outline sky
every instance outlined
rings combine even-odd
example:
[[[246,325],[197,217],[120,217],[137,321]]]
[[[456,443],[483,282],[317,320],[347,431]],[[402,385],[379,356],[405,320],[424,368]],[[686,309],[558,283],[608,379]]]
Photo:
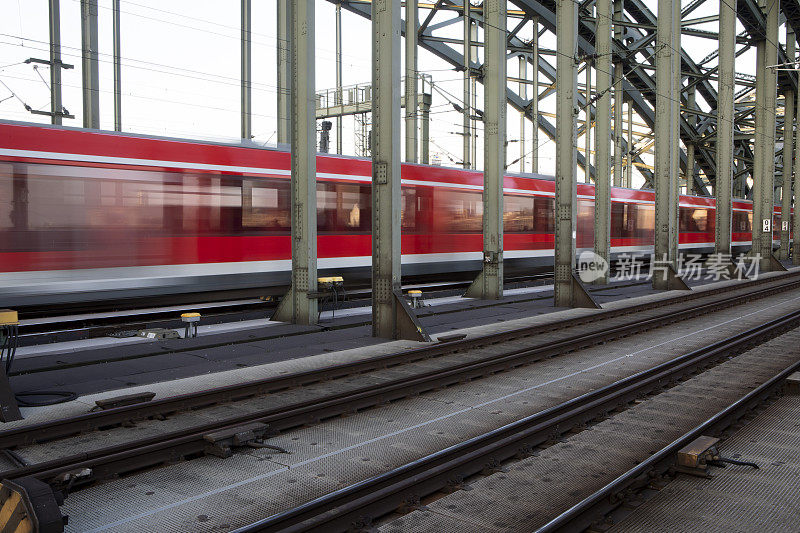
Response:
[[[239,138],[240,72],[240,0],[121,0],[123,131],[185,138],[233,141]],[[35,109],[49,110],[49,66],[24,64],[26,58],[48,59],[48,0],[0,0],[0,119],[48,123],[49,118],[31,115],[23,108],[23,101]],[[252,0],[253,141],[265,144],[276,142],[276,0]],[[431,155],[440,159],[445,166],[456,166],[462,156],[461,117],[448,100],[460,103],[463,77],[446,62],[420,48],[418,69],[431,75],[439,91],[433,93],[431,116]],[[68,126],[81,126],[80,0],[61,0],[62,59],[76,68],[63,71],[63,105],[77,118],[63,121]],[[365,84],[371,81],[370,22],[343,9],[343,85]],[[316,83],[318,90],[335,87],[335,7],[330,1],[316,0]],[[112,0],[98,0],[100,41],[100,112],[102,129],[113,129]],[[507,132],[509,164],[520,158],[520,114],[509,107]],[[718,47],[714,40],[683,36],[682,45],[698,61]],[[541,173],[552,174],[555,166],[555,145],[542,131],[539,135]],[[343,138],[344,154],[355,154],[355,119],[345,117]],[[737,60],[737,71],[753,74],[756,54],[751,49]],[[696,18],[717,14],[718,2],[708,1],[689,17]],[[540,102],[540,112],[555,113],[555,96],[550,96]],[[445,37],[461,37],[462,26],[457,24],[436,34]],[[547,33],[540,41],[540,47],[555,49],[555,37]],[[478,169],[482,164],[482,131],[478,124]],[[518,76],[518,60],[508,61],[508,76]],[[533,36],[531,22],[518,35],[527,42]],[[719,28],[716,21],[694,27],[714,31]],[[454,17],[455,13],[442,13],[434,22]],[[478,109],[482,109],[482,87],[478,85]],[[528,153],[530,149],[531,122],[527,123]],[[656,0],[644,1],[655,12]],[[508,166],[511,171],[519,170],[518,162]],[[707,104],[698,97],[699,107],[708,109]],[[643,180],[635,172],[634,186]],[[781,29],[781,42],[785,44],[785,32]],[[429,12],[421,8],[420,19]]]

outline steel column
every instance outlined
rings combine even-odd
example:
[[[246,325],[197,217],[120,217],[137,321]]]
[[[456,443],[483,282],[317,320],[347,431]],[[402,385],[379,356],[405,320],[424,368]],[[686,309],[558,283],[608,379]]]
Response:
[[[753,186],[751,192],[753,204],[752,235],[752,242],[751,253],[756,254],[761,252],[762,230],[762,209],[763,205],[762,196],[763,190],[761,176],[765,173],[763,158],[765,150],[766,137],[764,99],[765,101],[765,41],[761,40],[756,43],[756,81],[754,118],[755,130],[753,156],[754,160],[752,171]]]
[[[277,112],[277,142],[289,144],[290,140],[290,122],[291,112],[290,95],[292,90],[291,81],[290,41],[293,37],[291,25],[292,21],[292,5],[296,3],[291,0],[277,0]]]
[[[398,311],[394,293],[401,288],[400,211],[401,200],[400,187],[400,43],[401,3],[390,0],[374,0],[372,4],[372,87],[373,91],[372,106],[372,180],[372,309],[373,337],[397,338]]]
[[[417,28],[418,0],[405,0],[405,13],[406,17],[405,26],[406,33],[405,50],[405,104],[405,142],[405,162],[417,163],[417,140],[418,88],[417,65]]]
[[[83,107],[83,128],[100,129],[99,110],[99,70],[98,47],[98,9],[97,0],[81,0],[80,6],[81,10],[81,37],[82,59],[82,85]]]
[[[342,17],[341,2],[336,4],[335,36],[336,56],[336,104],[343,105],[342,78]],[[336,148],[336,154],[342,154],[343,146],[343,125],[342,116],[336,116],[336,131],[337,133]]]
[[[525,172],[526,148],[526,112],[524,109],[520,114],[519,152],[520,154],[519,162],[520,166],[520,172]],[[528,59],[525,54],[521,54],[518,59],[519,63],[519,77],[520,81],[518,85],[519,96],[523,102],[527,102],[527,67]]]
[[[431,94],[427,93],[423,89],[422,100],[420,104],[421,123],[421,164],[429,164],[429,126],[430,122]]]
[[[532,131],[531,143],[532,147],[531,152],[531,161],[532,163],[531,172],[538,173],[539,169],[538,160],[539,118],[539,45],[539,27],[538,18],[534,18],[533,23],[532,51],[533,57],[533,75],[531,109]]]
[[[249,141],[252,137],[251,114],[252,97],[251,86],[251,0],[241,0],[241,83],[241,138]]]
[[[315,77],[315,2],[296,2],[291,10],[290,29],[291,40],[289,61],[291,69],[291,118],[289,125],[291,140],[291,202],[292,286],[275,313],[274,319],[300,324],[312,324],[318,321],[318,303],[316,297],[308,293],[317,290],[317,215],[316,180],[316,100]]]
[[[681,158],[680,139],[681,109],[682,80],[681,73],[681,9],[680,2],[672,2],[672,29],[671,52],[670,56],[672,60],[671,89],[669,95],[671,101],[670,132],[671,145],[670,150],[670,167],[673,173],[672,186],[672,198],[670,206],[673,226],[670,242],[670,259],[677,269],[678,254],[679,250],[678,244],[679,238],[679,179]]]
[[[693,195],[696,163],[695,152],[695,145],[693,141],[688,141],[686,146],[687,150],[687,160],[685,176],[686,182],[686,195]],[[687,96],[687,107],[689,110],[686,117],[688,122],[694,127],[696,126],[696,115],[690,112],[696,108],[696,85],[690,85]],[[691,84],[691,77],[688,82]]]
[[[576,121],[578,108],[575,103],[575,97],[577,90],[576,61],[577,51],[578,4],[572,0],[556,0],[557,71],[556,90],[557,95],[556,110],[555,234],[554,305],[558,307],[573,307],[575,297],[573,272],[575,257],[577,187],[577,140]]]
[[[470,109],[470,135],[471,157],[470,155],[471,168],[477,168],[477,90],[478,80],[477,76],[472,76],[471,81],[469,111]],[[476,20],[471,27],[472,33],[470,43],[478,43],[478,24]],[[478,62],[478,48],[472,45],[470,55],[472,61]]]
[[[627,139],[625,165],[625,187],[632,188],[633,165],[634,153],[633,128],[633,101],[628,99],[627,110]]]
[[[484,24],[485,46],[484,69],[484,173],[483,208],[483,256],[482,271],[467,291],[467,296],[485,299],[500,299],[503,294],[503,188],[505,164],[506,118],[506,34],[506,1],[492,1],[484,3]]]
[[[464,26],[463,30],[464,52],[463,107],[463,159],[462,166],[466,169],[472,168],[471,153],[472,132],[471,129],[471,111],[470,107],[471,99],[471,39],[472,35],[471,28],[472,25],[470,12],[471,8],[470,0],[463,0],[463,22]]]
[[[586,61],[585,70],[585,116],[584,139],[584,183],[591,183],[591,143],[592,121],[591,106],[592,108],[592,59]]]
[[[779,259],[789,259],[790,237],[790,216],[792,204],[792,177],[794,150],[793,143],[794,137],[793,133],[794,127],[795,111],[794,107],[795,101],[794,91],[788,87],[785,91],[783,142],[783,166],[781,224],[780,230],[781,240],[779,252]],[[791,60],[795,55],[795,34],[787,28],[787,38],[786,55]]]
[[[60,125],[62,122],[62,114],[63,108],[61,86],[61,54],[60,31],[60,0],[49,0],[49,29],[50,51],[50,81],[52,124]]]
[[[120,0],[113,0],[112,8],[113,28],[113,68],[114,72],[113,76],[114,88],[114,129],[121,132],[122,126],[122,114],[121,97],[122,93],[121,86],[121,35],[120,12]]]
[[[614,96],[614,123],[613,127],[614,147],[613,174],[613,185],[619,187],[623,186],[623,172],[622,168],[623,160],[623,117],[624,95],[623,82],[624,78],[623,73],[623,64],[617,56],[614,63],[613,70]],[[624,26],[623,25],[623,11],[624,7],[623,0],[613,0],[613,8],[614,36],[616,40],[621,41],[623,37]]]
[[[655,261],[663,268],[668,268],[677,259],[674,254],[673,241],[677,241],[676,222],[677,201],[674,184],[677,179],[678,170],[674,165],[673,150],[677,149],[673,143],[673,130],[677,128],[673,108],[679,105],[674,80],[675,76],[673,56],[676,52],[674,40],[675,26],[680,24],[680,18],[676,20],[672,0],[658,0],[656,50],[655,165],[654,179],[655,197]],[[657,289],[670,289],[669,275],[659,273],[653,275],[653,286]]]
[[[611,142],[610,129],[612,66],[611,49],[611,30],[612,8],[611,0],[596,0],[597,20],[595,40],[597,57],[597,87],[596,118],[595,201],[594,234],[594,253],[607,262],[610,262],[610,185],[611,175],[610,146]],[[607,284],[609,276],[607,272],[594,282],[600,284]]]
[[[794,165],[794,206],[795,212],[792,233],[794,237],[792,256],[794,266],[800,266],[800,252],[797,250],[800,245],[800,204],[798,200],[800,193],[800,90],[797,91],[797,99],[795,108],[798,115],[798,135]],[[793,56],[789,56],[790,61],[797,59]],[[790,73],[791,77],[797,74]]]
[[[720,0],[719,41],[719,76],[717,102],[716,183],[714,190],[716,201],[715,254],[731,254],[732,206],[732,196],[734,165],[735,71],[736,26],[737,8],[736,3],[725,0]]]
[[[767,0],[762,4],[766,17],[766,35],[764,41],[759,42],[756,76],[762,82],[756,87],[762,89],[763,97],[757,100],[756,113],[756,131],[757,151],[761,154],[756,156],[757,167],[754,186],[753,252],[760,255],[760,270],[765,271],[771,270],[771,258],[773,241],[772,232],[772,225],[774,206],[774,194],[775,144],[777,73],[774,67],[777,63],[778,49],[779,0]]]

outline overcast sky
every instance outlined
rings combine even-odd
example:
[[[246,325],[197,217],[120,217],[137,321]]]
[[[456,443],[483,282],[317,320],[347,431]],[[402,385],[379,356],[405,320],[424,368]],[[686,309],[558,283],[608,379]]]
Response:
[[[123,129],[130,132],[218,140],[234,140],[239,136],[240,14],[239,0],[122,0]],[[48,59],[48,0],[0,0],[0,79],[8,88],[0,84],[0,118],[47,123],[47,117],[33,116],[24,109],[20,99],[36,109],[49,110],[49,67],[21,64],[28,57]],[[264,143],[276,142],[276,29],[274,0],[252,0],[253,127],[254,141]],[[61,0],[62,60],[77,67],[63,72],[63,104],[77,118],[63,121],[65,125],[81,126],[80,0]],[[343,85],[360,84],[370,82],[370,22],[343,9]],[[431,154],[440,157],[445,166],[461,159],[461,117],[442,94],[434,93],[431,128]],[[335,5],[324,0],[316,0],[316,81],[318,89],[335,87]],[[113,129],[111,0],[99,0],[101,128]],[[461,100],[461,74],[431,53],[419,49],[419,70],[432,74],[435,84],[455,100]],[[519,158],[519,113],[508,108],[508,162]],[[683,45],[697,61],[718,47],[716,41],[683,36]],[[540,132],[540,172],[554,172],[554,145]],[[344,118],[344,153],[355,154],[354,118]],[[738,71],[753,74],[756,54],[751,50],[736,61]],[[706,2],[691,18],[717,14],[718,2]],[[541,101],[541,112],[555,112],[554,96]],[[540,41],[541,48],[555,48],[555,39],[547,35]],[[461,37],[460,23],[439,35]],[[517,58],[507,64],[509,76],[518,76]],[[518,36],[529,41],[533,31],[530,22]],[[717,32],[717,21],[695,27]],[[455,17],[455,13],[444,13],[436,21]],[[478,108],[482,109],[482,92],[479,85]],[[656,9],[655,0],[646,0],[652,11]],[[479,167],[482,160],[482,144],[478,145]],[[783,28],[780,41],[786,43]],[[421,19],[429,12],[421,9]],[[20,98],[12,97],[9,88]]]

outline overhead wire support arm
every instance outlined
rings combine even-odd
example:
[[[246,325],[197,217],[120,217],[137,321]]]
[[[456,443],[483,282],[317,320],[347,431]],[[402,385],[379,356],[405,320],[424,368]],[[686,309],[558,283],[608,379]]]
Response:
[[[54,119],[59,119],[63,118],[74,119],[74,115],[69,113],[69,111],[62,105],[58,111],[43,111],[35,109],[23,101],[23,105],[27,111],[34,115],[48,116]],[[53,69],[54,64],[63,69],[74,69],[74,65],[65,63],[58,59],[54,62],[35,58],[29,58],[23,61],[24,64],[45,65]],[[52,73],[51,75],[51,84],[47,87],[52,93],[54,89],[52,82]]]

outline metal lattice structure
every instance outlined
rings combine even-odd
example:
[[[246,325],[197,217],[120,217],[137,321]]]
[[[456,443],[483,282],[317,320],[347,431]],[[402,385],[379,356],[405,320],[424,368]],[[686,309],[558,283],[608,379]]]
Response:
[[[656,15],[640,0],[624,0],[621,21],[612,43],[614,62],[621,65],[624,73],[623,88],[626,99],[647,127],[655,128],[655,45]],[[681,50],[681,68],[685,82],[681,96],[682,108],[687,111],[689,90],[694,89],[711,107],[710,111],[695,110],[681,114],[680,138],[687,145],[694,144],[696,163],[713,186],[715,181],[716,167],[713,140],[716,134],[716,114],[717,92],[711,82],[717,76],[718,68],[705,66],[717,58],[716,52],[697,62],[686,50]],[[457,70],[464,70],[464,41],[440,36],[445,28],[463,24],[464,1],[438,0],[427,7],[427,14],[421,8],[418,45],[451,64]],[[508,31],[508,57],[521,56],[533,63],[530,43],[522,41],[517,34],[524,24],[537,20],[543,32],[556,33],[556,6],[554,1],[512,0],[508,3],[519,11],[519,18],[512,30]],[[744,162],[753,162],[751,123],[753,107],[746,99],[754,91],[754,77],[740,74],[737,78],[737,125],[735,133],[735,155]],[[765,37],[766,21],[762,10],[755,0],[739,0],[737,4],[737,18],[746,31],[737,36],[737,57],[749,50],[757,39]],[[596,54],[594,40],[596,21],[589,13],[594,1],[588,0],[580,5],[578,43],[579,55],[589,59]],[[681,10],[681,19],[685,22],[681,34],[712,39],[718,38],[716,33],[694,28],[686,24],[691,14],[708,0],[695,0]],[[540,100],[555,91],[556,71],[554,64],[541,53],[538,57],[538,70],[543,79],[550,83],[539,95]],[[796,0],[782,0],[781,9],[788,26],[800,33],[800,3]],[[531,118],[531,99],[522,97],[512,82],[506,88],[509,105]],[[370,18],[371,6],[365,2],[329,0],[362,17]],[[540,111],[538,118],[539,130],[555,140],[555,124]],[[634,160],[646,181],[644,186],[651,186],[652,172],[634,152]],[[694,190],[705,196],[712,192],[696,172]],[[484,22],[480,5],[470,7],[470,18],[483,27]],[[796,77],[782,75],[779,80],[780,87],[796,90]],[[749,165],[736,174],[740,180],[753,171]],[[586,106],[585,96],[579,91],[576,104],[582,108]],[[479,73],[484,65],[472,61],[471,70]],[[688,162],[686,152],[681,152],[681,167],[685,169]],[[578,163],[582,168],[586,165],[585,154],[578,153]],[[788,61],[784,50],[779,50],[779,62]],[[589,101],[592,121],[595,115],[594,102]],[[705,19],[694,19],[693,24],[709,21]],[[625,154],[628,149],[623,138],[622,145]],[[775,154],[781,167],[779,149]],[[590,165],[589,172],[593,176],[595,171]],[[443,13],[450,13],[449,18],[444,19]]]

